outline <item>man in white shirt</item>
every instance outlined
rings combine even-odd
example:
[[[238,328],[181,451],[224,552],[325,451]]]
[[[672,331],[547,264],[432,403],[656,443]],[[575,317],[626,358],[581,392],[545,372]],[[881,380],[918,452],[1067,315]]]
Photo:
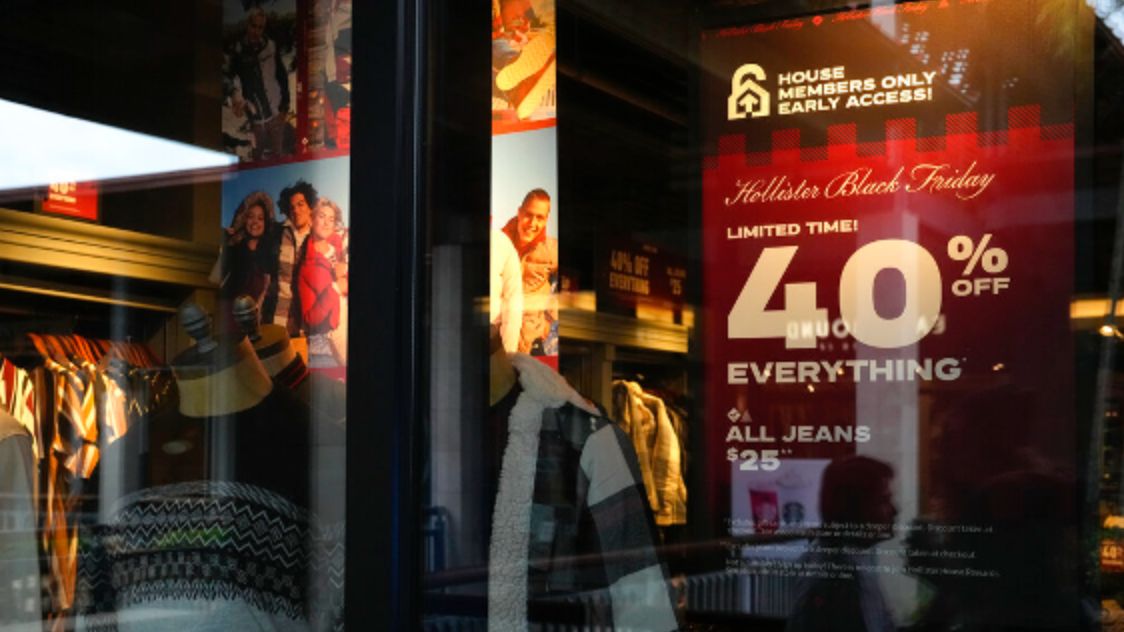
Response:
[[[490,322],[498,326],[503,346],[508,353],[517,352],[523,317],[523,290],[522,273],[519,256],[509,238],[501,231],[491,230],[490,262]]]

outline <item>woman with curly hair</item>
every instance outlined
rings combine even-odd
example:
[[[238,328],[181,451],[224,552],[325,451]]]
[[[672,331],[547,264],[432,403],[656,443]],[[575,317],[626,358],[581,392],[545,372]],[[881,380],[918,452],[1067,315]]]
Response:
[[[327,198],[321,198],[313,211],[311,232],[302,245],[293,276],[297,279],[297,288],[294,294],[299,301],[303,328],[309,335],[309,365],[323,367],[344,366],[346,362],[346,314],[348,241],[341,210],[337,204]]]
[[[241,295],[250,296],[259,306],[261,322],[272,323],[275,304],[269,305],[265,299],[272,280],[276,276],[278,259],[274,241],[275,232],[274,204],[272,198],[264,191],[255,191],[245,197],[236,210],[231,226],[227,228],[222,253],[220,298],[228,302]]]

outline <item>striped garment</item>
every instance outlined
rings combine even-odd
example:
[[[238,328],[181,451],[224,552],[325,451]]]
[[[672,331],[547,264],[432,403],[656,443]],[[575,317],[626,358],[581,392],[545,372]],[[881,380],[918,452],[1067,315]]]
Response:
[[[522,391],[511,413],[492,525],[489,570],[489,631],[528,630],[527,599],[564,601],[578,594],[604,597],[585,613],[586,625],[656,632],[680,628],[666,571],[655,549],[658,539],[631,440],[614,424],[598,414],[557,373],[527,355],[512,356]]]
[[[96,371],[95,375],[97,380],[96,399],[102,428],[106,436],[105,443],[109,444],[124,436],[128,428],[127,404],[130,399],[119,382],[114,379],[107,371]]]
[[[38,428],[36,422],[36,402],[34,382],[27,372],[17,367],[5,358],[0,357],[0,407],[18,421],[31,435],[33,453],[37,458],[41,457],[41,452],[38,442]]]
[[[310,227],[298,231],[293,225],[291,219],[287,219],[282,225],[279,250],[277,281],[277,301],[273,323],[283,326],[287,325],[293,298],[293,290],[292,285],[294,268],[301,245],[310,232]]]
[[[41,489],[46,489],[40,500],[41,506],[40,543],[50,576],[48,588],[52,621],[48,627],[56,629],[75,601],[79,547],[78,524],[84,486],[93,476],[101,455],[101,448],[121,438],[126,433],[125,392],[90,360],[73,360],[54,337],[27,334],[44,360],[34,379],[28,374],[4,370],[4,391],[8,391],[7,382],[13,382],[19,395],[15,403],[18,414],[25,414],[31,426],[37,458],[42,461]],[[34,393],[39,393],[42,412],[37,408]]]
[[[53,394],[53,406],[49,407],[43,445],[46,464],[46,489],[41,530],[41,543],[50,573],[49,589],[52,615],[68,612],[74,606],[78,558],[78,527],[76,515],[81,502],[80,493],[83,481],[91,477],[100,457],[98,445],[98,420],[95,391],[96,367],[89,362],[80,367],[67,360],[65,365],[51,358],[55,357],[66,358],[66,353],[51,354],[47,348],[58,344],[56,340],[33,334],[27,334],[44,359],[43,373],[44,383],[53,383],[53,389],[42,392]],[[48,627],[57,629],[62,618],[54,618]]]

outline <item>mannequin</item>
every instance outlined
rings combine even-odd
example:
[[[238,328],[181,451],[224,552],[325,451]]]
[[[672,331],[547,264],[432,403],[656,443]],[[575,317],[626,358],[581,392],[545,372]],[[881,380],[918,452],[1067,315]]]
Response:
[[[240,329],[246,336],[271,378],[283,380],[282,384],[288,387],[294,387],[307,377],[307,367],[292,346],[288,333],[284,327],[272,324],[259,325],[259,309],[257,303],[249,296],[244,295],[236,297],[233,304],[233,316]]]
[[[665,570],[655,551],[656,533],[630,440],[554,371],[528,355],[507,355],[493,326],[490,348],[492,416],[506,419],[506,428],[498,428],[497,440],[506,435],[492,525],[489,556],[488,617],[489,631],[528,630],[527,599],[564,601],[577,592],[603,591],[605,602],[586,613],[585,625],[615,629],[674,630],[680,628]],[[577,564],[576,559],[600,558],[601,564]]]
[[[346,422],[347,387],[345,383],[319,372],[312,372],[294,348],[286,327],[275,324],[260,324],[258,304],[250,297],[243,295],[234,299],[233,318],[252,346],[257,356],[277,387],[291,392],[298,406],[292,413],[304,415],[312,421],[312,494],[310,507],[323,525],[321,550],[326,559],[318,560],[319,579],[331,583],[319,584],[318,588],[324,589],[320,609],[337,613],[337,621],[342,622],[343,603],[342,596],[345,553],[344,542],[345,503],[342,491],[346,486],[346,447],[341,429]]]
[[[38,561],[39,551],[36,539],[36,514],[34,488],[34,462],[32,436],[17,420],[5,411],[0,410],[0,516],[5,516],[6,525],[0,526],[0,588],[0,630],[10,624],[39,624],[41,616],[40,603],[40,571]]]
[[[342,424],[346,421],[346,384],[318,372],[310,372],[305,362],[292,346],[290,337],[284,326],[273,324],[259,324],[259,313],[257,305],[250,296],[240,296],[235,299],[233,310],[234,318],[241,330],[246,336],[266,371],[277,385],[292,391],[296,398],[311,408],[314,413],[333,423]]]
[[[224,338],[221,345],[211,334],[209,317],[196,304],[188,304],[179,312],[184,329],[196,340],[196,346],[180,354],[172,363],[180,394],[179,409],[183,415],[193,418],[204,418],[237,413],[259,405],[272,392],[272,380],[245,338],[239,337]]]
[[[309,581],[318,562],[318,526],[310,516],[311,436],[333,431],[313,430],[308,413],[285,388],[277,388],[246,337],[212,336],[209,317],[191,303],[180,310],[181,323],[197,343],[171,361],[179,392],[179,411],[148,420],[108,448],[125,450],[125,462],[148,462],[139,488],[120,500],[102,543],[105,547],[106,571],[112,579],[111,594],[99,596],[96,612],[115,614],[117,630],[183,630],[185,625],[194,629],[310,630],[327,627],[327,622],[310,620],[309,612],[319,617],[324,611],[315,602],[321,595]],[[134,616],[155,611],[169,613],[164,618]],[[342,435],[329,438],[342,444]],[[337,436],[343,429],[332,426]]]

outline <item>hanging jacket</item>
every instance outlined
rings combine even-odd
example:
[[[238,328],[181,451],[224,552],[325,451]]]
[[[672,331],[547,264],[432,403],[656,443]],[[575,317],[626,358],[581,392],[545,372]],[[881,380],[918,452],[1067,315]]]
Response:
[[[655,632],[680,629],[665,571],[655,548],[657,536],[641,487],[639,467],[628,437],[581,398],[557,373],[529,356],[518,354],[512,357],[522,391],[510,413],[490,539],[489,580],[489,631],[528,630],[527,598],[568,600],[576,593],[602,595],[597,607],[589,608],[584,625],[593,628],[629,629]]]
[[[656,525],[663,526],[686,524],[687,490],[682,476],[680,443],[670,419],[669,413],[662,399],[640,391],[639,396],[641,400],[653,414],[656,422],[655,440],[652,455],[652,474],[658,506],[655,511]]]
[[[651,510],[655,513],[659,508],[659,503],[652,465],[653,461],[652,455],[657,427],[657,423],[654,415],[633,390],[628,381],[618,381],[613,383],[613,405],[611,413],[612,417],[620,426],[623,432],[630,438],[637,457],[646,496]]]
[[[36,539],[36,519],[33,440],[31,435],[23,425],[4,410],[0,410],[0,515],[5,517],[5,527],[0,530],[0,591],[0,629],[7,629],[9,625],[25,624],[38,626],[41,617],[39,551]]]

